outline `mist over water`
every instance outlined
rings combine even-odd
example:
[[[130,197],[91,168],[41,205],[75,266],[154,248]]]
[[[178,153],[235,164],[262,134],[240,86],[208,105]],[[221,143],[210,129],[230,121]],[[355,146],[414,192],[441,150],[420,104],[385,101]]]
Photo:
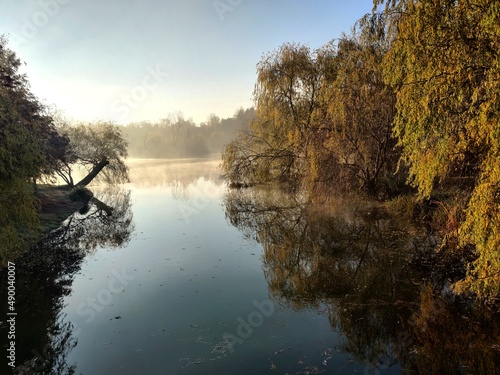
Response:
[[[24,311],[18,323],[21,346],[18,351],[19,361],[41,373],[110,374],[348,374],[359,373],[399,374],[404,370],[414,374],[430,366],[444,366],[451,359],[457,363],[474,360],[482,354],[456,351],[449,345],[445,357],[440,351],[426,352],[429,345],[418,333],[425,324],[427,336],[447,337],[441,329],[459,323],[448,306],[426,298],[426,259],[436,240],[432,235],[392,214],[362,201],[340,200],[327,209],[306,204],[303,198],[268,186],[245,189],[229,189],[220,177],[219,159],[129,159],[131,183],[121,186],[95,185],[91,187],[97,198],[115,208],[111,217],[94,207],[84,214],[76,214],[39,246],[38,251],[25,256],[18,261],[19,311]],[[495,364],[495,357],[483,354],[483,361]],[[418,311],[429,310],[433,320]]]

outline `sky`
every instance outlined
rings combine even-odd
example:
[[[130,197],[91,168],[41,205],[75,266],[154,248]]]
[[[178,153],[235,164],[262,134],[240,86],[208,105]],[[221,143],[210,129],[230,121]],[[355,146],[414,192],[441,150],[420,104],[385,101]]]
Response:
[[[156,121],[178,111],[199,124],[213,113],[221,118],[232,117],[239,107],[247,108],[253,106],[253,91],[256,80],[256,66],[264,54],[275,50],[287,42],[297,42],[315,49],[351,30],[355,22],[372,9],[372,0],[93,0],[0,0],[0,35],[8,36],[9,46],[25,64],[22,69],[27,74],[33,92],[46,106],[55,107],[70,118],[79,121],[111,120],[119,124],[142,121]]]

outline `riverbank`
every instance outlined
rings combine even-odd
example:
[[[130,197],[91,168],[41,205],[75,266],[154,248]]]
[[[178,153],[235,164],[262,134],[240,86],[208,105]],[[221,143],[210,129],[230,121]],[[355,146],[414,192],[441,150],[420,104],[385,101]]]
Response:
[[[75,200],[70,197],[72,190],[70,187],[65,186],[43,185],[39,185],[37,189],[36,196],[40,202],[40,208],[38,212],[42,234],[44,235],[60,226],[65,219],[75,212],[80,210],[87,203],[82,199],[77,199]]]

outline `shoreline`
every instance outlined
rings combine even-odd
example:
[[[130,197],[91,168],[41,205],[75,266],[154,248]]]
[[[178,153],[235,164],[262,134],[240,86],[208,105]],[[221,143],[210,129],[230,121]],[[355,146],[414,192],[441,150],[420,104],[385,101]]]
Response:
[[[39,201],[39,209],[37,215],[40,221],[41,235],[33,241],[35,243],[53,230],[58,228],[69,216],[83,208],[86,203],[83,199],[72,200],[70,196],[72,188],[62,185],[38,185],[35,195]]]

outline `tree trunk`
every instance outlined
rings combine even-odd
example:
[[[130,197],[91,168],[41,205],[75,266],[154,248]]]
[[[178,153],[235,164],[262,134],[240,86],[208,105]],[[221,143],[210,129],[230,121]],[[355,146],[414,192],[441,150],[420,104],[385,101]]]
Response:
[[[109,206],[103,202],[98,199],[94,197],[93,196],[89,202],[95,204],[97,208],[101,210],[106,212],[107,216],[111,216],[113,212],[114,208]]]
[[[85,186],[89,184],[100,172],[101,170],[109,164],[109,161],[105,159],[96,164],[86,177],[85,177],[79,182],[74,186]]]

